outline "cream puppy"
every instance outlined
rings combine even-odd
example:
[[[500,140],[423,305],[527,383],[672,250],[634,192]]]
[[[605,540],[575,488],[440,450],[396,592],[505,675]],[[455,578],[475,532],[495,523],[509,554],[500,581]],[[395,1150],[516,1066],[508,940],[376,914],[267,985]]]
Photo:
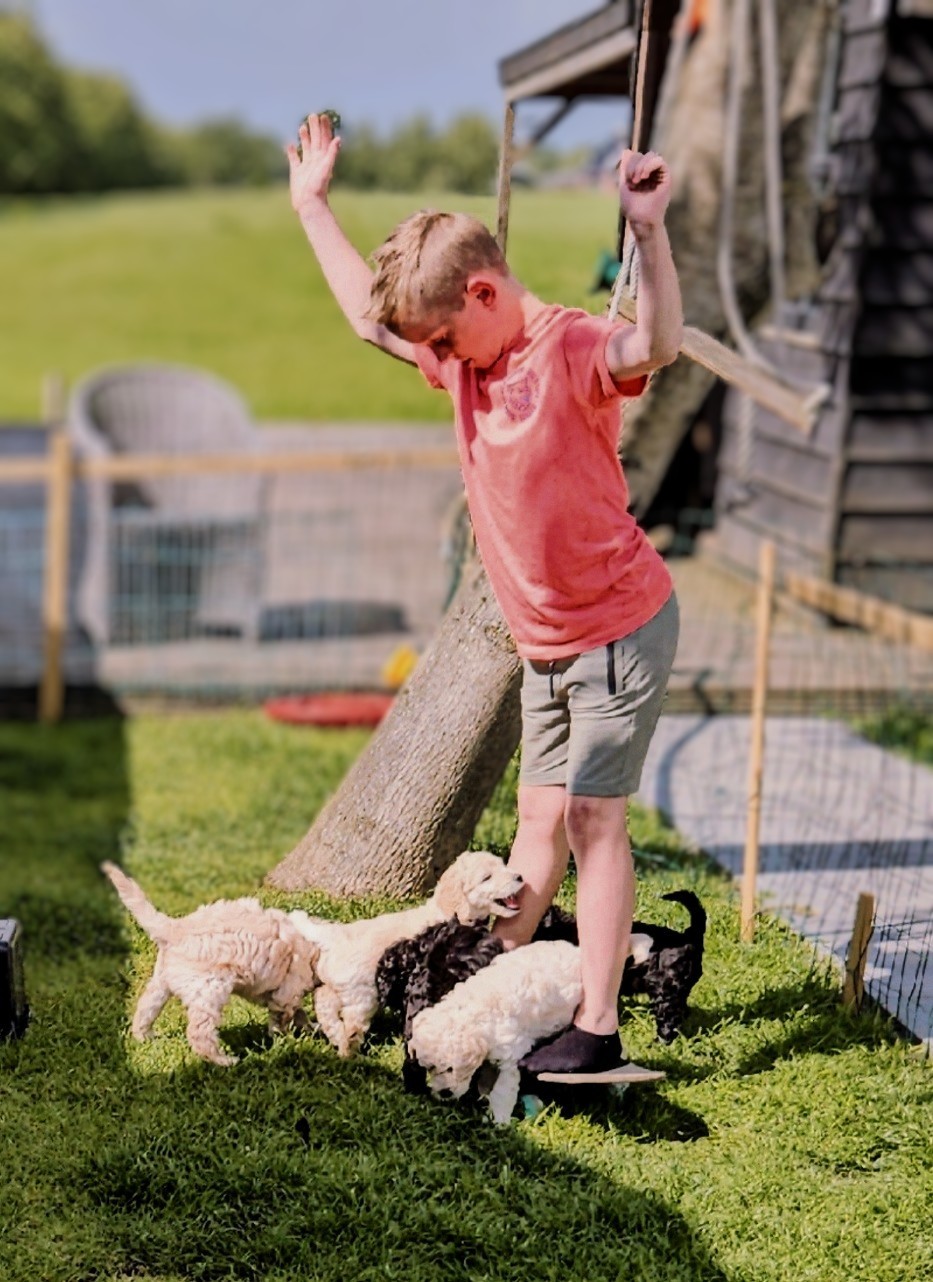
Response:
[[[272,1030],[284,1029],[299,1013],[304,996],[316,985],[317,946],[296,929],[291,913],[264,907],[254,898],[215,901],[179,919],[157,911],[137,883],[111,862],[100,864],[128,911],[159,948],[154,972],[138,1002],[132,1024],[132,1035],[139,1041],[146,1039],[156,1018],[172,995],[179,998],[188,1011],[187,1040],[196,1054],[222,1067],[236,1063],[236,1057],[223,1052],[217,1033],[223,1011],[233,993],[267,1007]]]
[[[518,1096],[520,1081],[519,1062],[537,1042],[568,1026],[582,997],[581,967],[578,947],[563,940],[533,942],[495,957],[487,966],[457,985],[435,1005],[424,1009],[414,1017],[407,1051],[426,1070],[429,1089],[438,1095],[462,1098],[478,1068],[487,1061],[499,1069],[498,1077],[487,1098],[493,1122],[508,1124]]]
[[[298,912],[291,915],[296,926],[319,951],[316,968],[320,986],[315,993],[315,1012],[322,1030],[343,1058],[355,1054],[379,1005],[375,977],[380,958],[389,946],[417,935],[428,926],[453,918],[465,923],[496,917],[512,917],[519,909],[518,897],[523,885],[522,877],[510,872],[503,860],[488,851],[469,851],[461,854],[439,879],[432,895],[423,905],[349,923],[330,922]]]

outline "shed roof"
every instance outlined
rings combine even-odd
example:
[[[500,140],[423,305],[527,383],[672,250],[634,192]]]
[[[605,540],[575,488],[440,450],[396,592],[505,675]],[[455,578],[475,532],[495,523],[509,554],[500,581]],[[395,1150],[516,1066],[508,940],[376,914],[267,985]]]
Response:
[[[629,92],[631,58],[637,43],[636,23],[638,7],[634,0],[611,0],[594,13],[573,21],[500,61],[498,65],[500,83],[509,102],[531,97],[552,96],[569,99],[592,96],[623,96]]]

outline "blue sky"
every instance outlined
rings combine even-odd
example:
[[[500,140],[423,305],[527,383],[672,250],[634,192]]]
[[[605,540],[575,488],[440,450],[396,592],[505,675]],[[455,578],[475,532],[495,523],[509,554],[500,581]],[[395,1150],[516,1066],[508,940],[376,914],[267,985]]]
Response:
[[[599,0],[369,0],[91,0],[22,0],[21,7],[31,9],[55,55],[71,66],[116,73],[129,83],[146,111],[167,123],[185,125],[204,118],[233,115],[274,137],[289,138],[302,114],[325,107],[337,108],[348,126],[365,121],[386,131],[418,112],[427,112],[440,125],[463,111],[479,110],[499,122],[503,102],[497,76],[498,60],[566,23],[601,8]],[[555,145],[600,144],[615,134],[624,120],[624,102],[578,106],[550,138]],[[551,109],[541,102],[519,108],[518,137]]]

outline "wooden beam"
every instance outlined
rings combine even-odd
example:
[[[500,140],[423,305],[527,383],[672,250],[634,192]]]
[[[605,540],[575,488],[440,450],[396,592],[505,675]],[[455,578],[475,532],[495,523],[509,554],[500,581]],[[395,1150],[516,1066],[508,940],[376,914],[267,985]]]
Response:
[[[324,454],[308,451],[279,451],[267,453],[247,452],[180,454],[139,454],[79,459],[74,466],[75,474],[83,478],[93,477],[124,481],[169,476],[188,476],[208,474],[266,474],[284,472],[345,472],[372,468],[395,469],[459,467],[459,457],[455,449],[434,448],[391,451],[348,452],[337,454]]]
[[[821,385],[806,395],[789,386],[711,336],[694,327],[685,326],[680,352],[749,396],[757,403],[806,434],[812,433],[820,408],[829,394],[829,389]],[[634,322],[637,316],[637,303],[624,295],[619,302],[619,314]]]
[[[782,577],[782,589],[794,600],[814,608],[840,621],[852,624],[894,643],[912,646],[929,653],[933,651],[933,617],[911,611],[867,594],[825,580],[786,570]]]

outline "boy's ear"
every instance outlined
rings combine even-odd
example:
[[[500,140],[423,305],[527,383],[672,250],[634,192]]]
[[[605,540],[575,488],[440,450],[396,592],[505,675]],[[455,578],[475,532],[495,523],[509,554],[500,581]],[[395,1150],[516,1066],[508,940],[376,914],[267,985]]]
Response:
[[[490,277],[479,275],[473,275],[467,282],[466,290],[467,296],[475,298],[481,305],[488,307],[493,306],[498,296],[496,282]]]

